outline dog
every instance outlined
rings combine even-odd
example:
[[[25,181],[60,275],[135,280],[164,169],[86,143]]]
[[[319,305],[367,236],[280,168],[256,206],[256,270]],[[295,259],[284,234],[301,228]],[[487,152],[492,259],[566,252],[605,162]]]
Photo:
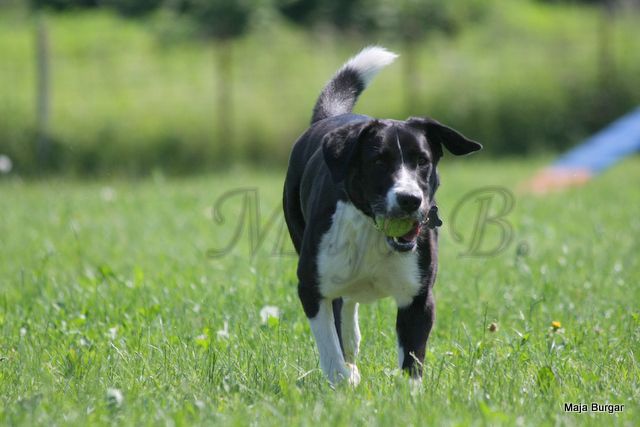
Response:
[[[352,109],[359,96],[378,72],[394,61],[397,55],[381,47],[373,46],[364,49],[344,64],[322,90],[313,110],[310,127],[301,135],[292,148],[284,186],[283,207],[288,230],[299,259],[297,270],[298,294],[318,348],[320,367],[332,385],[345,381],[356,386],[361,379],[356,363],[360,342],[358,319],[358,304],[392,296],[398,307],[396,324],[399,367],[415,379],[420,380],[427,341],[436,316],[433,290],[437,269],[438,218],[434,195],[439,185],[437,165],[445,149],[455,155],[465,155],[481,149],[482,145],[431,118],[410,118],[405,121],[373,118],[352,113]],[[401,220],[410,227],[404,235],[389,236],[382,224],[390,220]]]

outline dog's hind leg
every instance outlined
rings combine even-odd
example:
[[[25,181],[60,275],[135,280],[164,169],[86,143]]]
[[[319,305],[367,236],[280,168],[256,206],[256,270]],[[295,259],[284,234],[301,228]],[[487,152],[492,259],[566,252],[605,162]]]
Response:
[[[338,337],[342,353],[345,355],[344,351],[345,351],[343,339],[342,312],[343,314],[343,298],[337,298],[332,301],[332,305],[334,318],[334,322]]]
[[[341,329],[342,333],[343,353],[347,364],[355,364],[359,349],[360,341],[361,337],[359,328],[358,317],[358,303],[351,300],[345,300],[342,307]]]
[[[297,253],[300,254],[304,231],[305,227],[305,223],[301,209],[299,205],[299,187],[296,185],[287,185],[286,183],[283,195],[283,206],[285,219],[289,233]]]

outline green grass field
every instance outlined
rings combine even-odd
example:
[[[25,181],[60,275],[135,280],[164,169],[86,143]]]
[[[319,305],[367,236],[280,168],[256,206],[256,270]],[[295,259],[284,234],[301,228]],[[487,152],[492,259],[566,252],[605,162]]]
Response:
[[[491,184],[514,189],[540,162],[491,162],[477,158],[443,161],[439,204],[445,224],[442,230],[440,272],[436,286],[437,320],[428,348],[423,388],[413,390],[396,368],[395,311],[390,299],[361,307],[362,348],[359,364],[363,379],[358,389],[328,387],[319,369],[316,349],[296,294],[295,257],[289,256],[289,243],[274,255],[279,233],[276,223],[252,257],[247,226],[235,247],[225,256],[213,259],[206,254],[229,243],[241,210],[240,198],[229,198],[221,208],[227,221],[223,226],[212,220],[211,207],[228,190],[256,188],[262,226],[279,206],[283,174],[235,169],[227,174],[168,180],[159,175],[142,181],[88,182],[57,180],[42,182],[0,181],[0,425],[181,425],[204,424],[239,425],[639,425],[640,275],[639,159],[629,160],[584,188],[542,198],[516,195],[516,207],[507,217],[515,236],[505,251],[485,258],[460,257],[469,242],[455,242],[450,235],[451,213],[464,193]],[[624,403],[624,412],[617,414],[572,414],[563,412],[563,402]],[[279,307],[279,317],[262,322],[260,312],[265,305]],[[459,213],[467,225],[475,220],[474,201]],[[466,239],[471,228],[461,225],[461,233]],[[558,331],[551,327],[552,320],[562,323]],[[488,230],[488,246],[497,230]],[[487,328],[493,322],[499,327],[494,333]]]

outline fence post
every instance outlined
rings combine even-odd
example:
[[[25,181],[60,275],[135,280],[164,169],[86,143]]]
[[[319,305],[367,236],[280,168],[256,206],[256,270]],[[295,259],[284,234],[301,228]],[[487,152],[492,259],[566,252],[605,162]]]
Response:
[[[49,130],[50,96],[50,66],[49,57],[50,55],[48,30],[45,21],[44,13],[39,13],[36,19],[36,35],[35,39],[36,45],[36,114],[36,157],[38,165],[41,170],[48,165],[50,152]]]

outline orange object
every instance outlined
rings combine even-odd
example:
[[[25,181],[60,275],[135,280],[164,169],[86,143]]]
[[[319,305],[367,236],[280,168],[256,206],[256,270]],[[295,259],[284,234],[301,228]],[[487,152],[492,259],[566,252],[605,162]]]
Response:
[[[592,178],[592,174],[586,169],[573,169],[551,168],[545,168],[537,173],[529,180],[523,184],[522,189],[524,192],[528,192],[536,194],[545,194],[566,189],[566,188],[584,185],[587,182]]]

